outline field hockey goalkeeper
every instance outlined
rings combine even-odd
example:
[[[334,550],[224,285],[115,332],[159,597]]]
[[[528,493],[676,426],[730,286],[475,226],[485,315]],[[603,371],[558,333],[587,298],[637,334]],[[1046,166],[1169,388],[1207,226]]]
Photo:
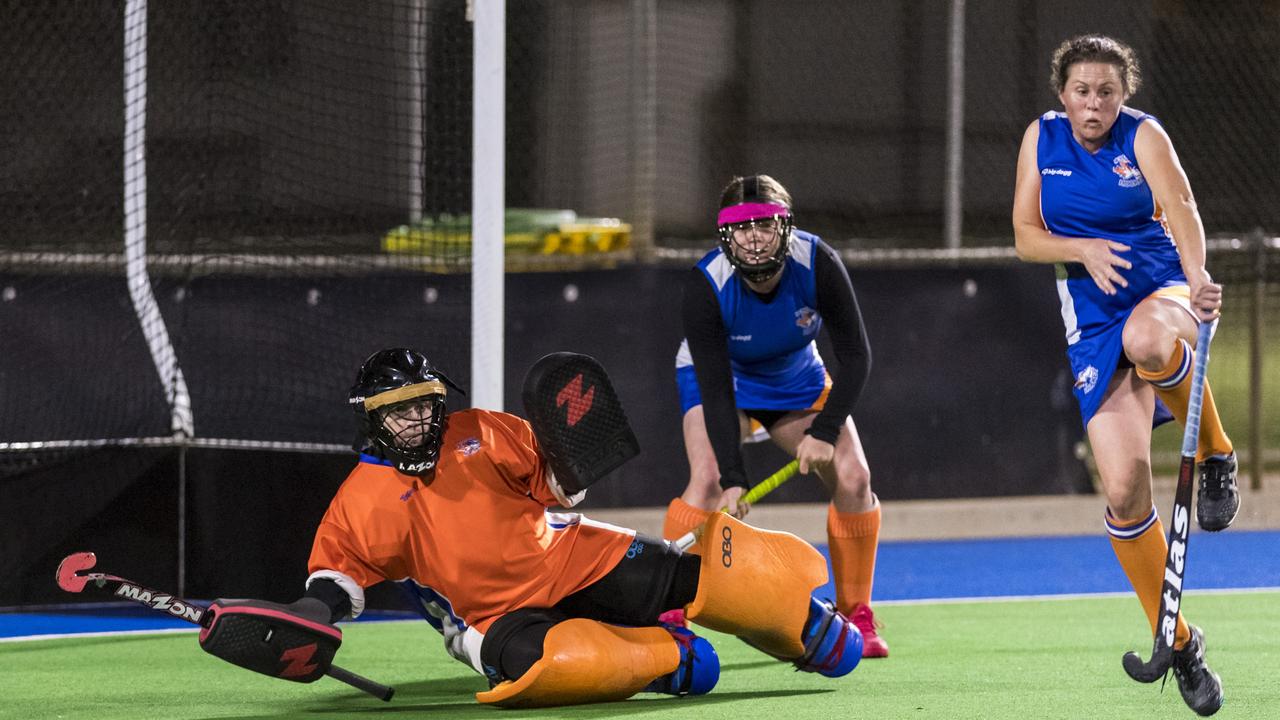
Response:
[[[587,356],[563,353],[547,356],[532,368],[523,387],[528,421],[510,414],[477,409],[447,412],[446,398],[462,391],[416,351],[399,348],[376,352],[360,367],[349,401],[360,430],[358,464],[336,494],[318,528],[311,554],[305,599],[312,610],[323,603],[329,624],[362,614],[366,588],[383,581],[395,582],[411,599],[413,607],[442,634],[447,652],[487,678],[489,687],[475,696],[482,703],[514,707],[550,706],[620,700],[642,691],[697,696],[711,691],[719,678],[719,660],[710,642],[686,628],[658,623],[659,614],[678,608],[695,624],[737,636],[767,654],[803,670],[837,678],[853,671],[862,655],[862,634],[829,603],[810,594],[827,581],[826,563],[817,550],[792,534],[757,530],[726,514],[714,514],[703,527],[705,554],[685,554],[668,542],[560,510],[578,504],[589,486],[640,451],[604,368]]]

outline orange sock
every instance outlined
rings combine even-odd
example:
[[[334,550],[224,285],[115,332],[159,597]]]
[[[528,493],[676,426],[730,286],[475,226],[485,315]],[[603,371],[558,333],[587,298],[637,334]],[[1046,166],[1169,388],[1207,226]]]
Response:
[[[837,609],[847,616],[851,616],[857,603],[870,604],[879,531],[881,524],[881,507],[877,499],[875,506],[870,510],[858,513],[842,513],[837,511],[833,504],[828,506],[827,531],[837,597]]]
[[[1154,635],[1159,614],[1168,546],[1163,526],[1153,506],[1147,517],[1136,520],[1124,520],[1115,518],[1108,508],[1106,522],[1113,550],[1136,593],[1146,613]],[[1189,638],[1189,628],[1179,612],[1174,645],[1176,649],[1182,647]]]
[[[668,540],[677,540],[702,524],[712,512],[690,505],[678,497],[672,500],[668,507],[664,522],[663,537]]]
[[[1157,394],[1180,424],[1185,427],[1191,390],[1192,367],[1194,354],[1189,344],[1180,338],[1175,344],[1175,349],[1165,367],[1154,373],[1135,367],[1138,377],[1152,384]],[[1233,452],[1233,444],[1225,433],[1213,399],[1208,380],[1204,384],[1197,454],[1197,461],[1202,461],[1213,455],[1225,455]]]

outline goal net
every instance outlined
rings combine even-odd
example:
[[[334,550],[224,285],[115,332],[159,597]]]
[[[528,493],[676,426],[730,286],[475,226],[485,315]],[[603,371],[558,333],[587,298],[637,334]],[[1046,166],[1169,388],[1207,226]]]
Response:
[[[344,394],[362,358],[382,346],[412,345],[466,384],[470,359],[471,29],[463,2],[401,0],[360,7],[332,0],[279,3],[156,3],[154,2],[16,4],[0,32],[11,48],[25,34],[40,33],[44,42],[28,44],[4,82],[13,139],[0,179],[6,222],[0,225],[0,326],[4,328],[0,424],[0,470],[26,467],[50,453],[111,445],[195,444],[342,450],[351,441]]]

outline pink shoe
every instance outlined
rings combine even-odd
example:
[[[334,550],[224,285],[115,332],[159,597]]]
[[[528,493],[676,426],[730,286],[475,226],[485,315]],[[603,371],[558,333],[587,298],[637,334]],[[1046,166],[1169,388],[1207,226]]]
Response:
[[[869,605],[859,603],[855,607],[850,618],[852,622],[861,632],[863,636],[863,658],[880,658],[889,656],[889,650],[886,641],[878,635],[877,629],[883,626],[875,620],[874,614]]]
[[[688,623],[683,609],[677,608],[660,614],[657,621],[662,624],[683,628],[688,628]]]

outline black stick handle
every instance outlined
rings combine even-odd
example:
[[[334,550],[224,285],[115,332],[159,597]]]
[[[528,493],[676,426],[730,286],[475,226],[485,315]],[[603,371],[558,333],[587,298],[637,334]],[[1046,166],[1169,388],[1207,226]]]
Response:
[[[331,665],[326,674],[331,677],[369,694],[385,702],[389,702],[392,698],[395,691],[393,687],[384,685],[347,670],[337,665]]]

